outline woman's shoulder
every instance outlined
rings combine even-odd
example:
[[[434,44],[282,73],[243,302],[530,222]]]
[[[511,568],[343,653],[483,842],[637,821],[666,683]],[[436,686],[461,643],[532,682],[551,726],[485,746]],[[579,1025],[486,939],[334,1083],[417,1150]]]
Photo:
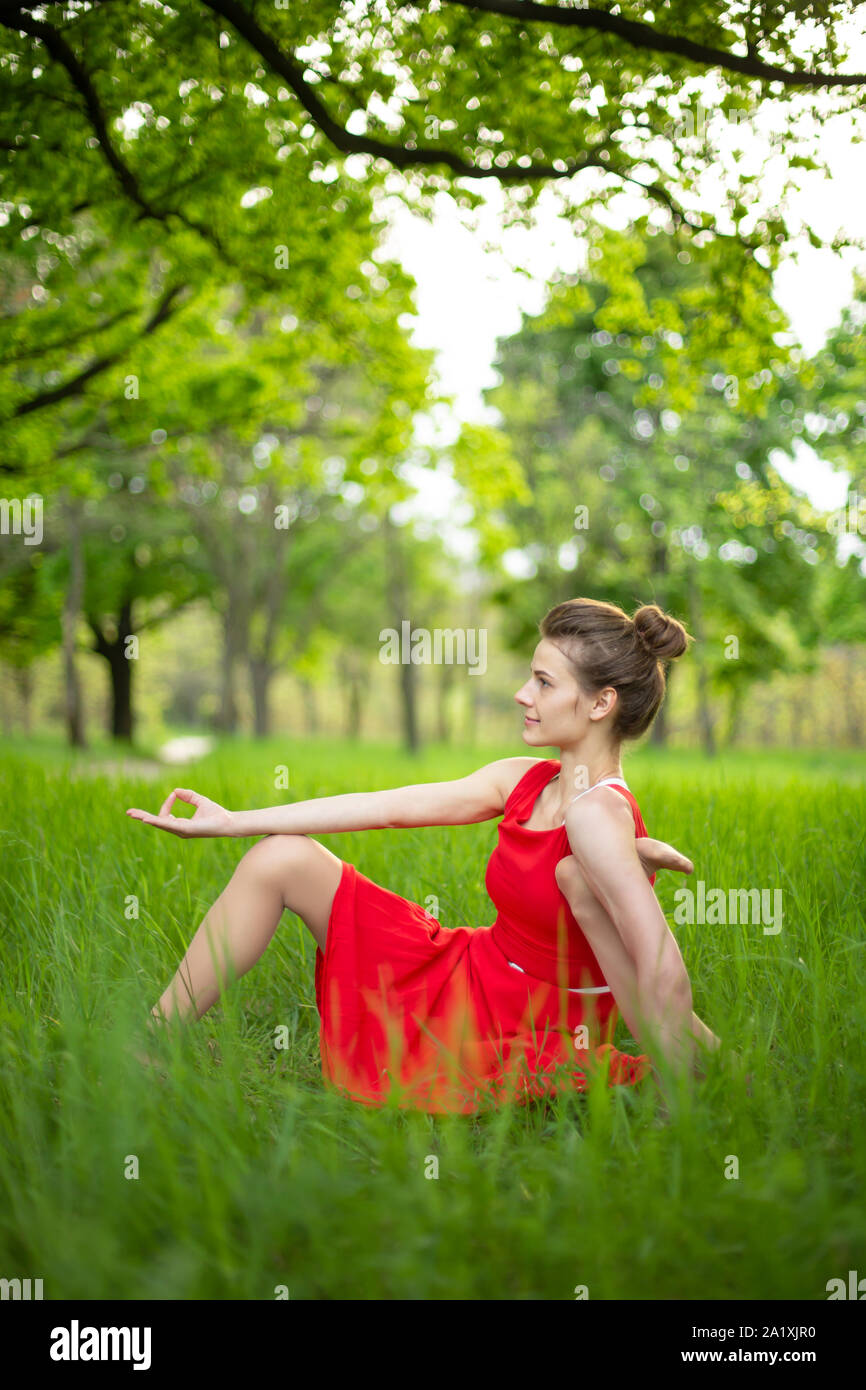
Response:
[[[636,837],[640,838],[647,835],[646,827],[634,792],[620,780],[611,780],[606,783],[597,784],[598,789],[606,786],[606,790],[616,795],[607,798],[608,806],[616,806],[617,802],[629,810],[634,823]],[[567,821],[573,821],[571,814],[572,808],[579,801],[583,799],[582,793],[578,795],[566,809]],[[594,787],[586,790],[590,792],[595,791]]]
[[[532,773],[537,773],[539,769],[547,769],[547,778],[552,778],[559,769],[560,764],[554,760],[543,757],[517,756],[501,761],[501,783],[503,790],[505,807],[510,802],[514,794],[524,781],[528,781]]]

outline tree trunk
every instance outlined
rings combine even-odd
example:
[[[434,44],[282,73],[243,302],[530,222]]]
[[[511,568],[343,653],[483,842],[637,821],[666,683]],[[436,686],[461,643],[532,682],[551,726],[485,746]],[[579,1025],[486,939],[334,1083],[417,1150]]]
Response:
[[[94,650],[105,658],[109,666],[111,682],[111,705],[110,732],[115,739],[132,742],[134,727],[132,697],[132,658],[126,656],[126,638],[132,634],[132,602],[128,599],[123,602],[117,624],[117,635],[113,638],[108,638],[97,621],[91,617],[89,621],[96,640]]]
[[[23,731],[27,736],[31,733],[32,719],[32,700],[34,681],[32,666],[14,667],[14,680],[21,704],[21,716]]]
[[[305,733],[315,737],[319,731],[319,723],[315,689],[310,681],[302,677],[297,677],[305,713]]]
[[[410,623],[408,586],[404,551],[387,511],[384,518],[384,528],[386,555],[386,581],[388,601],[392,614],[392,620],[402,646],[402,622],[407,619]],[[411,661],[400,661],[400,687],[403,739],[407,751],[415,755],[420,748],[417,718],[417,696],[416,665]]]
[[[356,675],[351,678],[349,686],[349,696],[347,714],[347,721],[346,738],[360,739],[361,735],[362,713],[362,697],[361,678]]]
[[[726,746],[731,746],[740,741],[741,730],[739,720],[739,713],[741,708],[743,692],[741,686],[736,685],[731,688],[728,702],[727,723],[724,739]]]
[[[410,662],[402,662],[400,668],[400,683],[404,745],[409,753],[416,754],[420,748],[420,742],[417,725],[416,676],[414,664]]]
[[[481,705],[483,680],[467,674],[467,678],[461,683],[466,694],[466,716],[464,740],[472,749],[476,746]],[[481,629],[482,601],[482,590],[472,585],[469,591],[469,600],[467,621],[469,628],[477,632]],[[518,722],[515,737],[520,741],[520,726]]]
[[[699,722],[704,749],[708,756],[715,757],[716,749],[713,728],[712,714],[709,701],[709,675],[707,667],[704,625],[700,589],[693,564],[689,570],[689,600],[691,629],[697,640],[694,648],[697,676]]]
[[[698,680],[698,696],[700,728],[704,749],[708,756],[714,757],[716,753],[712,714],[709,701],[708,687],[709,683],[705,663],[699,663],[697,672]]]
[[[833,746],[833,739],[830,733],[825,691],[828,685],[827,659],[824,653],[819,668],[810,676],[810,686],[812,717],[812,743],[821,746]]]
[[[84,563],[80,513],[70,503],[65,510],[69,534],[70,571],[62,615],[62,639],[65,680],[64,701],[67,736],[70,746],[81,748],[86,747],[80,678],[75,657],[76,631],[83,600],[84,584]]]
[[[357,652],[350,649],[344,652],[339,668],[346,694],[344,736],[348,739],[360,738],[363,712],[363,698],[367,683],[362,656]]]
[[[660,539],[655,547],[653,555],[653,584],[654,602],[664,611],[666,607],[666,581],[668,573],[668,555],[666,545]],[[672,662],[663,662],[662,667],[665,673],[666,687],[665,698],[650,728],[649,743],[657,748],[666,747],[669,732],[668,709],[668,689],[672,672]]]
[[[775,746],[776,741],[777,715],[776,707],[772,699],[769,699],[765,710],[761,734],[761,742],[764,747]]]
[[[846,718],[848,741],[855,748],[861,747],[863,743],[862,709],[858,700],[856,649],[852,644],[844,649],[843,658],[845,701]]]
[[[124,654],[123,640],[119,639],[113,647],[109,659],[112,687],[112,709],[111,728],[112,736],[116,739],[132,742],[133,735],[132,682],[132,662]]]
[[[12,734],[12,725],[7,698],[6,685],[2,666],[0,666],[0,726],[5,737],[10,737]]]
[[[792,747],[802,747],[802,726],[806,709],[804,695],[801,689],[795,691],[790,700],[790,742]]]
[[[267,662],[251,656],[249,661],[254,717],[254,730],[256,737],[267,737],[270,732],[270,718],[268,698],[273,671]]]
[[[251,607],[262,607],[264,621],[258,633],[258,640],[247,644],[253,695],[255,732],[257,737],[266,737],[270,732],[270,717],[268,701],[270,684],[276,668],[274,654],[280,626],[279,620],[287,585],[286,559],[281,546],[279,556],[273,556],[269,564],[263,592],[257,604],[258,588],[254,584]],[[268,487],[268,513],[273,516],[273,505],[276,500],[273,489]]]
[[[237,666],[245,653],[245,637],[246,625],[242,604],[229,592],[223,623],[223,640],[220,706],[216,726],[224,733],[233,734],[237,732],[239,719],[236,692],[236,680]]]
[[[453,687],[455,670],[454,666],[443,662],[440,672],[437,707],[437,737],[440,742],[447,743],[451,741],[451,726],[449,706],[449,695]]]

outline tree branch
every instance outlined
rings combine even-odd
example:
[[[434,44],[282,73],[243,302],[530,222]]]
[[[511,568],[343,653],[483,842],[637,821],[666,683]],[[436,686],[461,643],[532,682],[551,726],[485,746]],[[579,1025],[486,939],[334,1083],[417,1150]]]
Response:
[[[130,308],[119,311],[98,324],[83,328],[63,339],[56,339],[52,342],[35,345],[0,359],[0,366],[5,366],[50,352],[67,348],[86,337],[99,335],[135,313],[134,309]],[[17,318],[13,314],[10,318]]]
[[[136,178],[114,147],[108,132],[100,103],[88,73],[57,27],[26,16],[19,10],[11,15],[6,12],[0,15],[0,19],[6,26],[23,32],[40,41],[52,57],[65,68],[74,86],[83,99],[86,113],[107,162],[126,196],[139,207],[145,216],[162,221],[163,215],[152,207],[142,193]]]
[[[570,161],[558,161],[554,164],[530,162],[522,165],[516,161],[510,165],[485,167],[465,161],[453,152],[435,147],[408,148],[360,135],[352,135],[334,120],[324,104],[304,77],[300,67],[236,0],[202,0],[203,4],[234,26],[240,35],[248,41],[275,73],[283,77],[316,125],[342,153],[366,153],[386,159],[400,169],[444,165],[458,175],[469,178],[496,178],[505,183],[525,183],[539,179],[556,180],[568,178],[591,167],[642,188],[646,194],[667,208],[678,225],[684,225],[695,231],[704,230],[719,236],[732,236],[748,245],[755,245],[736,233],[723,233],[709,220],[694,221],[678,204],[672,195],[658,183],[644,183],[605,161],[601,154],[609,152],[600,148]],[[567,10],[533,4],[521,7],[515,0],[514,12],[529,10],[534,18],[549,18],[552,13],[570,16],[600,16],[603,22],[612,17],[601,11]],[[482,0],[477,7],[464,0],[469,8],[495,8],[500,0]],[[635,29],[655,34],[649,25],[634,25]],[[502,0],[503,13],[511,13],[510,0]]]
[[[185,608],[199,596],[194,593],[188,593],[172,603],[166,608],[146,619],[139,621],[136,626],[136,633],[140,633],[150,628],[161,624]]]
[[[530,0],[444,0],[468,9],[526,21],[609,33],[640,49],[673,54],[710,68],[718,67],[765,81],[777,81],[789,86],[824,87],[856,86],[866,84],[866,74],[827,73],[791,70],[759,60],[750,44],[747,56],[736,55],[689,39],[661,32],[648,23],[630,20],[600,9],[566,7],[555,4],[540,4]]]
[[[90,651],[108,658],[111,649],[111,645],[107,639],[98,620],[94,617],[88,614],[86,620],[94,636],[95,640],[93,647],[86,649]]]
[[[13,410],[12,417],[16,418],[56,403],[61,400],[81,394],[88,381],[117,363],[126,355],[130,345],[126,344],[123,348],[95,360],[68,381],[59,386],[40,393],[21,403]],[[137,336],[136,341],[151,334],[175,312],[177,298],[188,286],[180,284],[167,289],[150,318]]]
[[[304,78],[302,69],[236,0],[202,0],[203,4],[231,24],[250,44],[277,74],[283,78],[317,126],[341,153],[364,153],[385,159],[398,169],[443,165],[459,176],[471,178],[496,178],[504,182],[523,183],[537,179],[563,179],[590,167],[605,168],[596,155],[585,155],[570,161],[556,161],[562,165],[530,162],[523,166],[516,164],[504,167],[493,164],[488,167],[469,162],[452,151],[430,146],[409,147],[350,133],[334,119],[311,85]]]
[[[115,148],[110,136],[100,102],[88,73],[57,27],[26,16],[16,4],[0,6],[0,22],[9,28],[23,32],[40,41],[52,57],[63,66],[84,103],[86,115],[105,158],[113,172],[122,191],[139,210],[139,220],[149,218],[165,224],[170,216],[174,216],[209,243],[226,264],[255,276],[265,285],[271,286],[273,282],[257,268],[241,267],[229,253],[213,227],[204,224],[176,208],[158,209],[146,198],[136,177]]]

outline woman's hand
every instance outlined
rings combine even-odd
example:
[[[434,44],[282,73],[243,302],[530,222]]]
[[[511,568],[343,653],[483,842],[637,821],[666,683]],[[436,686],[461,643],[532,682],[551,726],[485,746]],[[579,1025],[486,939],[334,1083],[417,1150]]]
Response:
[[[661,869],[667,869],[688,874],[692,873],[694,869],[693,863],[668,843],[647,837],[636,838],[635,846],[645,872],[649,876]]]
[[[190,789],[175,788],[169,795],[156,816],[136,808],[129,808],[125,814],[146,824],[152,825],[184,838],[232,836],[235,832],[233,814],[215,802]],[[192,817],[178,817],[170,814],[170,809],[177,798],[196,807]]]

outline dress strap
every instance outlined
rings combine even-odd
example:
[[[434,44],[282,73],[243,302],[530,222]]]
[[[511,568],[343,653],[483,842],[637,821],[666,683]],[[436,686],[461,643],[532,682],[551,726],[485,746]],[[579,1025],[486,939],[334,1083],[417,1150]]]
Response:
[[[518,824],[528,819],[542,786],[548,781],[554,780],[550,776],[551,759],[541,758],[533,764],[516,784],[506,801],[503,810],[506,818],[515,818]]]

